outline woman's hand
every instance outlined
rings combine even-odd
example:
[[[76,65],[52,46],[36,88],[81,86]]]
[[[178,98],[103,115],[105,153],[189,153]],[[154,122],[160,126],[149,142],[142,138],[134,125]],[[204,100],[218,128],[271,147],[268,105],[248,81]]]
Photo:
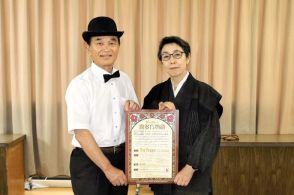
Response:
[[[158,104],[159,108],[159,110],[166,111],[172,111],[176,109],[174,103],[169,101],[165,101],[167,102],[159,102],[159,106]]]

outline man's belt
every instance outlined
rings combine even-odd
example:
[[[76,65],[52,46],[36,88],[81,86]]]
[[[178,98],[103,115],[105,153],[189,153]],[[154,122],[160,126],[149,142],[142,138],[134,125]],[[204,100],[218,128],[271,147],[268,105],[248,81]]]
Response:
[[[124,151],[125,147],[125,143],[123,143],[121,144],[116,146],[106,147],[100,147],[103,153],[108,154],[114,154],[119,153],[123,151]]]

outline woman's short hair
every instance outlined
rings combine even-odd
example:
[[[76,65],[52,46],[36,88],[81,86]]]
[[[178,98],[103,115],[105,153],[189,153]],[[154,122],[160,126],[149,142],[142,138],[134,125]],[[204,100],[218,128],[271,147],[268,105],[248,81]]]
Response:
[[[186,56],[186,57],[190,56],[191,50],[190,52],[190,47],[189,43],[177,36],[167,36],[163,38],[160,42],[160,43],[157,56],[160,61],[162,60],[161,55],[162,47],[163,49],[164,45],[174,43],[181,47],[183,50]]]

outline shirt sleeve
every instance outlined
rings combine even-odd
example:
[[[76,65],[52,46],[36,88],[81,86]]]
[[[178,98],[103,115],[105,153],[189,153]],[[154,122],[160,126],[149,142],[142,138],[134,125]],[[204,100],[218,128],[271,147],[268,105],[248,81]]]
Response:
[[[129,88],[130,94],[129,92],[130,97],[129,95],[130,100],[132,100],[138,104],[139,104],[138,99],[135,92],[134,88],[130,80],[130,82],[129,86],[130,84]]]
[[[127,93],[128,95],[126,100],[125,98],[125,102],[127,100],[131,100],[137,103],[138,104],[139,104],[138,99],[135,92],[132,82],[126,74],[125,74],[127,89],[128,93]]]
[[[89,90],[85,84],[85,83],[80,80],[73,80],[68,87],[66,93],[65,98],[67,106],[68,131],[68,132],[72,134],[75,129],[90,129],[90,122],[89,101]]]

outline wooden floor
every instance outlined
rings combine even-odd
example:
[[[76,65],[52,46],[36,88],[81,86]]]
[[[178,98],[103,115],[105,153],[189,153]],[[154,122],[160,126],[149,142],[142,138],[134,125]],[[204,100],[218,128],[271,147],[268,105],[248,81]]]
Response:
[[[73,195],[72,189],[70,188],[44,188],[40,189],[34,189],[30,191],[25,191],[25,195]],[[147,185],[142,185],[140,189],[140,195],[153,195],[153,193]],[[136,187],[133,185],[129,185],[129,190],[128,195],[135,195],[135,191]]]

